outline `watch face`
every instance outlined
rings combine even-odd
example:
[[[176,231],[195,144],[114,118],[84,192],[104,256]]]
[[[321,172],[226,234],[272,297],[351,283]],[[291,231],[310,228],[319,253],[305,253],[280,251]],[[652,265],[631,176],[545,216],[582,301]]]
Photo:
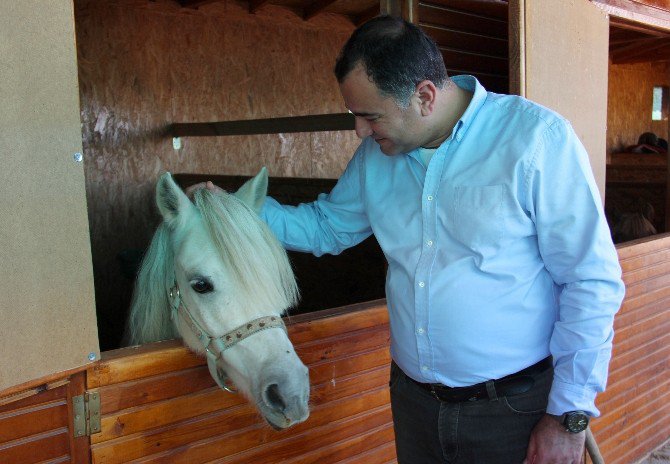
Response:
[[[565,425],[569,432],[577,433],[583,431],[587,428],[589,421],[589,416],[584,413],[580,412],[573,412],[571,413],[567,413],[565,419]]]

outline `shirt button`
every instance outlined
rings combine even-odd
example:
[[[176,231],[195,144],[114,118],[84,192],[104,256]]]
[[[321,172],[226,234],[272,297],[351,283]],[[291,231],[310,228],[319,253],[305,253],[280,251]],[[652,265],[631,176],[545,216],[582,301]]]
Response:
[[[418,283],[419,287],[423,288],[425,285],[426,284],[422,281],[421,281]]]
[[[432,240],[428,240],[426,243],[427,246],[430,247],[433,245],[433,241]]]
[[[422,371],[426,371],[428,370],[428,366],[424,365],[422,367],[421,365],[421,369]]]
[[[424,329],[422,328],[418,328],[417,331],[418,334],[422,334],[424,333]]]
[[[428,195],[427,198],[428,201],[432,201],[433,200],[433,196],[432,195]]]

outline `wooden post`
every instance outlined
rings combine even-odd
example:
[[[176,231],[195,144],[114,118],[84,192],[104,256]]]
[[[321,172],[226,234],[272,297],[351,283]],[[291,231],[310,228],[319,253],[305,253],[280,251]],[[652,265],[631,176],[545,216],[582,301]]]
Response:
[[[413,24],[418,24],[418,0],[380,0],[380,14],[387,14],[393,16],[397,16],[402,18]]]

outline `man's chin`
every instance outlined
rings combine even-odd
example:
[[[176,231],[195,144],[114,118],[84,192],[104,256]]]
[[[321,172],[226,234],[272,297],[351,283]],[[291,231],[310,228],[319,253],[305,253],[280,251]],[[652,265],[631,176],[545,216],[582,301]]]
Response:
[[[388,156],[392,156],[396,155],[400,152],[399,151],[396,146],[391,143],[386,139],[383,139],[379,140],[375,140],[379,146],[381,151],[386,155]]]

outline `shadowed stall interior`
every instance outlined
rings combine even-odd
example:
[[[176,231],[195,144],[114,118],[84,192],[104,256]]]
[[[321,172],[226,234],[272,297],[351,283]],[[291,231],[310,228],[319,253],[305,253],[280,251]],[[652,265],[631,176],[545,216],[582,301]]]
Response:
[[[307,22],[287,9],[268,5],[253,15],[236,2],[222,2],[197,9],[183,8],[173,1],[122,0],[114,1],[76,0],[75,6],[86,183],[101,350],[118,347],[132,290],[132,282],[122,274],[118,256],[122,250],[144,250],[158,222],[153,193],[156,180],[163,171],[229,175],[252,175],[266,165],[272,177],[338,178],[357,144],[356,135],[351,131],[220,137],[183,138],[183,149],[175,151],[166,128],[170,123],[236,120],[345,112],[331,69],[339,49],[355,26],[343,16],[326,14]]]

